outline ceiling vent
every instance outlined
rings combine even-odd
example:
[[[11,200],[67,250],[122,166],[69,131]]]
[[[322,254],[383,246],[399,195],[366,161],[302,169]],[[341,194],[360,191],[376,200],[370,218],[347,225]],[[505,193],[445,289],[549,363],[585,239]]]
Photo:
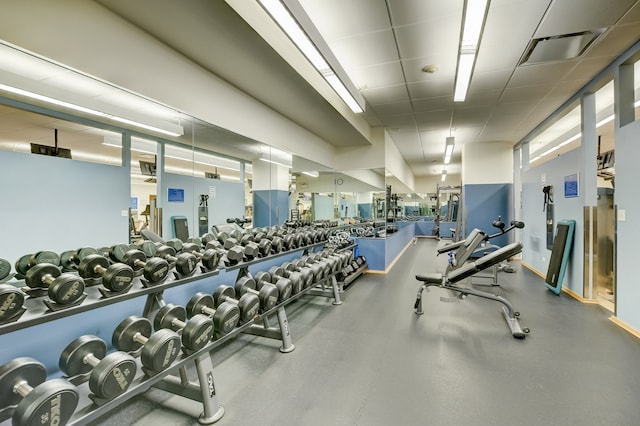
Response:
[[[519,65],[527,65],[555,61],[562,61],[578,57],[585,53],[588,48],[605,32],[606,28],[575,33],[533,39],[529,44],[525,53]]]

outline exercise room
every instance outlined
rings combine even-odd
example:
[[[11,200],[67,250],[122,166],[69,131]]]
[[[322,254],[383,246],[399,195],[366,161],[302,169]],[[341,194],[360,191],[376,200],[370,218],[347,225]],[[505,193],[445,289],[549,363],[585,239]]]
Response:
[[[640,416],[640,297],[635,270],[637,193],[640,90],[640,0],[185,0],[181,2],[162,0],[4,0],[0,20],[0,172],[2,240],[0,244],[0,426],[53,425],[99,426],[196,425],[636,425]]]

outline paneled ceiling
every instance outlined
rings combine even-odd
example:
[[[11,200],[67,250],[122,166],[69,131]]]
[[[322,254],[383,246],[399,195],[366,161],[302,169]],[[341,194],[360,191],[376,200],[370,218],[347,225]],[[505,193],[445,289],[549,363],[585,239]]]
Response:
[[[299,0],[306,13],[366,101],[365,118],[371,127],[385,126],[415,177],[441,173],[445,137],[455,135],[456,149],[449,174],[460,172],[460,145],[471,143],[506,142],[516,144],[617,57],[640,38],[640,4],[634,0],[491,0],[470,89],[464,103],[453,103],[453,93],[464,0]],[[187,4],[170,1],[99,0],[102,4],[258,99],[337,146],[362,144],[362,139],[343,116],[321,99],[287,62],[274,57],[273,52],[229,8],[217,1],[190,0]],[[518,66],[532,39],[604,28],[604,33],[578,58]],[[215,16],[225,16],[223,29],[212,25]],[[425,65],[437,68],[435,73],[422,72]],[[180,22],[179,29],[165,22]]]
[[[352,114],[319,91],[301,65],[293,63],[274,49],[256,19],[269,19],[263,10],[261,16],[253,15],[247,5],[257,5],[256,0],[95,0],[108,13],[114,13],[207,70],[320,137],[338,149],[371,143],[367,129],[385,127],[416,178],[441,173],[446,136],[454,135],[456,142],[453,164],[447,167],[449,175],[460,173],[461,147],[465,144],[504,142],[515,145],[609,64],[640,39],[640,0],[491,0],[470,89],[465,102],[453,103],[453,93],[464,0],[298,0],[315,28],[366,101],[366,111],[359,115]],[[603,33],[580,57],[527,65],[519,65],[532,39],[600,29]],[[437,70],[431,74],[422,70],[430,65]]]

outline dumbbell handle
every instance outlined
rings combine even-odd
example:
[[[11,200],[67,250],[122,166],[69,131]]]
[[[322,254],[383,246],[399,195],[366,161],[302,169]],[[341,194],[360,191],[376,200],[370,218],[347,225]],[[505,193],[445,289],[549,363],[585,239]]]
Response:
[[[101,360],[96,357],[92,353],[88,353],[83,359],[83,362],[88,365],[95,368]]]
[[[229,296],[221,296],[220,299],[221,302],[228,302],[237,305],[239,304],[239,301],[236,299]]]
[[[149,338],[145,336],[138,332],[133,335],[133,340],[138,343],[145,344],[148,342]]]
[[[183,329],[186,327],[186,323],[176,318],[171,320],[171,325],[178,328]]]
[[[26,381],[22,381],[13,386],[13,392],[23,397],[26,397],[33,389]]]
[[[245,291],[247,293],[253,294],[257,296],[259,296],[260,292],[256,290],[251,288],[245,288],[244,292]]]
[[[104,275],[107,270],[107,269],[101,266],[102,265],[97,265],[94,269],[95,272],[101,275]]]
[[[41,280],[44,284],[51,285],[55,280],[55,278],[50,274],[44,274]]]
[[[139,260],[135,260],[134,263],[134,265],[140,267],[144,267],[146,266],[146,262]]]
[[[216,313],[216,310],[213,308],[205,306],[204,305],[201,309],[201,312],[207,315],[212,316]]]

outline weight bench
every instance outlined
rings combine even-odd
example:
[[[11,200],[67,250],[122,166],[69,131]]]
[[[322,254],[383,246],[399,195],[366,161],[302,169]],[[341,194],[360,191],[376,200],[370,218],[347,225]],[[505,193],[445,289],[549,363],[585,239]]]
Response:
[[[519,313],[515,312],[511,304],[508,300],[501,296],[469,288],[461,287],[454,284],[479,272],[503,261],[521,252],[522,248],[522,243],[512,243],[482,257],[474,261],[465,263],[465,264],[451,271],[447,270],[444,274],[436,273],[416,275],[416,279],[422,282],[418,290],[416,300],[414,306],[415,313],[419,315],[423,315],[422,300],[422,294],[424,290],[431,286],[437,286],[458,293],[457,299],[462,299],[468,295],[471,295],[499,302],[503,305],[502,309],[502,313],[514,338],[524,339],[526,334],[530,332],[528,328],[522,329],[518,320]]]

